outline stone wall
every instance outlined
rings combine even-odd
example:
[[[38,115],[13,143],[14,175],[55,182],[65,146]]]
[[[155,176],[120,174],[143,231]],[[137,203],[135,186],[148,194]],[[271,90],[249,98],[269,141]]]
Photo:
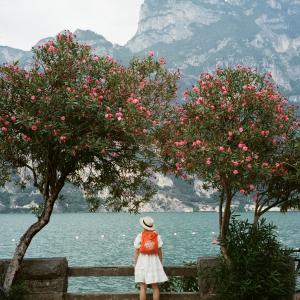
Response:
[[[25,259],[22,264],[19,272],[17,278],[24,286],[24,300],[62,300],[67,291],[68,281],[68,263],[66,258],[40,258],[38,259]],[[10,260],[0,260],[0,274],[4,275]]]
[[[68,269],[68,263],[66,258],[45,258],[43,259],[25,259],[23,262],[17,277],[24,285],[24,289],[25,295],[24,300],[81,300],[86,299],[93,300],[136,300],[139,298],[137,293],[99,293],[91,294],[67,293],[68,285],[68,276],[100,276],[104,276],[107,272],[111,275],[116,276],[133,276],[133,268],[118,267],[110,268],[106,267],[105,274],[101,275],[100,270],[94,270],[98,267],[90,268],[72,268]],[[217,261],[216,257],[199,257],[197,263],[197,271],[199,275],[199,293],[162,293],[161,300],[211,300],[216,299],[215,290],[215,285],[213,277],[213,270],[217,265]],[[178,267],[169,267],[165,269],[169,275],[178,275],[178,273],[187,272],[187,277],[190,271],[196,275],[196,270],[182,270]],[[0,260],[0,276],[5,274],[9,260]],[[292,295],[286,299],[293,299]],[[299,299],[296,295],[294,299]]]

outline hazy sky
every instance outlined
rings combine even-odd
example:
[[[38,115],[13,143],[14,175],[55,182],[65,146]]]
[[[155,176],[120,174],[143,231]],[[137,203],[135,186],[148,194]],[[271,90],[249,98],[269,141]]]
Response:
[[[139,10],[143,0],[0,0],[0,46],[8,46],[25,50],[30,50],[33,45],[43,38],[55,35],[62,30],[67,29],[73,32],[77,29],[89,29],[104,36],[109,41],[123,45],[134,35],[137,29]]]

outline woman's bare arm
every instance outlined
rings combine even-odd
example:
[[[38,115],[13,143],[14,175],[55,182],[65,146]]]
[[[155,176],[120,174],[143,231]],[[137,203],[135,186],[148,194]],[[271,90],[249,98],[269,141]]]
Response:
[[[163,255],[162,252],[162,248],[159,248],[159,254],[158,252],[159,258],[162,264]]]
[[[137,259],[139,255],[140,251],[139,249],[135,248],[134,253],[133,261],[134,267],[136,265]]]

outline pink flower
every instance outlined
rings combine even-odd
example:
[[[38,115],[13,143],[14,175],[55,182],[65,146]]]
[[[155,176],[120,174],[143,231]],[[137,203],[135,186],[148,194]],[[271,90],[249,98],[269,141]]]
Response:
[[[31,129],[34,131],[36,131],[38,128],[36,124],[32,124]]]
[[[239,172],[239,171],[235,169],[234,171],[233,169],[233,174],[237,175]]]
[[[22,139],[27,142],[31,140],[31,138],[25,134],[22,134]]]
[[[138,104],[139,103],[139,99],[131,97],[129,98],[128,98],[127,102],[129,103]]]
[[[178,147],[183,146],[187,144],[187,141],[185,140],[180,140],[182,141],[178,141],[174,143],[176,147]]]
[[[58,129],[53,129],[52,132],[54,136],[58,135],[59,131]]]
[[[196,105],[202,105],[204,103],[204,99],[201,97],[199,97],[195,102]]]
[[[118,121],[122,120],[122,116],[123,116],[122,112],[118,111],[120,112],[115,113],[115,116]]]
[[[5,122],[4,120],[4,125],[7,126],[11,123],[10,122],[6,120]]]
[[[1,130],[1,131],[5,133],[9,130],[5,127],[2,127]]]
[[[65,142],[67,138],[67,137],[63,135],[62,136],[61,135],[59,139],[61,140],[59,141]]]
[[[35,101],[36,100],[36,96],[32,95],[31,98],[32,101]]]
[[[61,121],[65,121],[65,116],[62,115],[61,117],[60,115],[60,119]]]
[[[195,140],[192,144],[192,146],[193,148],[199,145],[201,145],[202,141],[200,140]]]
[[[52,45],[49,46],[47,51],[50,52],[55,52],[57,49]]]
[[[252,169],[252,164],[249,163],[248,165],[247,163],[247,167],[248,169]]]
[[[140,83],[140,85],[139,85],[142,90],[145,86],[145,82],[143,79]]]
[[[148,53],[149,58],[150,57],[153,57],[154,55],[154,51],[152,50],[151,49]]]
[[[225,97],[228,93],[228,91],[227,90],[223,90],[222,93]]]
[[[247,192],[243,189],[239,189],[241,190],[239,191],[241,194],[245,194]]]
[[[222,146],[220,146],[219,149],[220,151],[224,151],[226,149]]]
[[[232,161],[232,163],[234,166],[238,166],[239,165],[238,161]]]
[[[248,162],[249,162],[253,159],[249,156],[247,156],[245,160]]]
[[[162,65],[166,64],[166,62],[165,58],[162,57],[158,59],[160,60],[158,61],[160,65]]]
[[[232,137],[233,136],[233,132],[231,131],[229,131],[228,134],[229,137]]]
[[[241,127],[239,129],[240,134],[241,133],[245,130]]]
[[[113,57],[109,55],[106,55],[106,60],[109,62],[113,62]]]
[[[269,130],[264,130],[266,131],[262,130],[260,134],[263,136],[267,137],[269,134]]]
[[[212,164],[212,160],[209,156],[209,158],[207,158],[206,163],[207,165],[211,165]]]
[[[193,91],[195,92],[199,92],[199,88],[197,87],[193,87]]]
[[[248,149],[248,147],[247,146],[243,146],[242,150],[245,151],[249,150]]]
[[[262,165],[262,167],[267,168],[269,165],[269,163],[267,162],[263,162]]]
[[[16,116],[13,115],[12,117],[11,115],[11,119],[12,121],[16,121]]]
[[[106,119],[110,119],[114,116],[110,113],[106,113],[105,116]]]

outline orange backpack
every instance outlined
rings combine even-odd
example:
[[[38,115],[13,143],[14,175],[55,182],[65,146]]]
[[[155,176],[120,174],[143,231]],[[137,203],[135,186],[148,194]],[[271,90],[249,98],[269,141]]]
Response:
[[[157,254],[159,253],[158,244],[158,236],[157,232],[153,231],[143,231],[141,237],[141,243],[140,252],[144,254]]]

